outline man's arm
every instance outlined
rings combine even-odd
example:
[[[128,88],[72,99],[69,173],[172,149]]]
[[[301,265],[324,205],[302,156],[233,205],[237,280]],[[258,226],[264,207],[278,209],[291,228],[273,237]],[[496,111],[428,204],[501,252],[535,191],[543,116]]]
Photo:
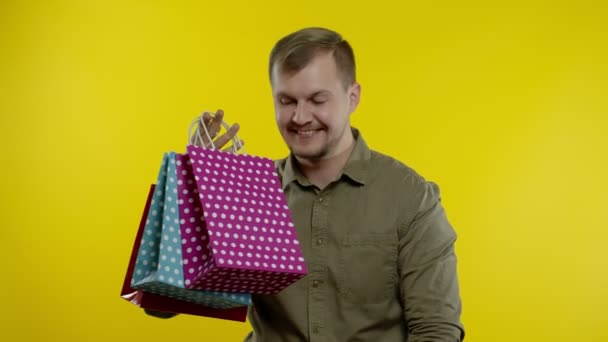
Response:
[[[413,342],[460,342],[464,337],[464,330],[460,320],[461,308],[454,247],[456,235],[448,221],[440,201],[439,189],[435,183],[425,181],[419,200],[419,208],[414,218],[408,222],[404,222],[400,232],[399,251],[398,261],[399,265],[401,302],[404,308],[404,315],[410,335],[408,341]]]

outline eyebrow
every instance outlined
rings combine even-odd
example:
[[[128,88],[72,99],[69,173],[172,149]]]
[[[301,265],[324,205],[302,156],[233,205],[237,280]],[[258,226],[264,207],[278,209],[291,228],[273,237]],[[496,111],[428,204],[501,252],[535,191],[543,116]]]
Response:
[[[331,93],[329,91],[325,90],[319,90],[321,91],[317,91],[308,96],[307,98],[312,98],[316,97],[320,95],[331,95]],[[295,97],[285,92],[283,92],[281,91],[276,94],[276,97],[282,97],[293,98]]]

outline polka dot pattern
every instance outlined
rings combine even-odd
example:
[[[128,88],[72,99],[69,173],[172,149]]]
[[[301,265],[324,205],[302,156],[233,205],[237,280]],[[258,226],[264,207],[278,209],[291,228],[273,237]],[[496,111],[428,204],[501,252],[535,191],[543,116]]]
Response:
[[[207,233],[207,229],[200,200],[199,201],[197,187],[188,155],[177,155],[177,166],[179,209],[181,220],[181,232],[182,236],[181,245],[183,256],[183,271],[185,280],[185,284],[187,288],[193,287],[195,283],[205,272],[213,262],[213,258],[209,248],[209,238]]]
[[[180,228],[178,185],[175,153],[169,153],[164,156],[155,191],[146,222],[132,281],[132,287],[163,295],[212,307],[226,308],[252,304],[250,294],[239,293],[225,294],[220,293],[185,289],[185,285],[182,264],[182,242]]]
[[[171,152],[168,156],[167,174],[165,184],[165,192],[163,213],[162,220],[162,230],[159,249],[159,253],[158,268],[156,272],[156,276],[171,285],[183,286],[183,277],[181,263],[181,244],[179,220],[177,196],[177,187],[175,154]]]
[[[162,225],[164,210],[164,203],[167,173],[168,159],[168,155],[164,154],[155,189],[146,221],[135,266],[131,286],[135,287],[155,278],[158,265],[158,251],[160,246]]]
[[[187,195],[199,199],[207,233],[207,237],[203,244],[208,253],[198,257],[195,271],[202,265],[200,276],[191,279],[193,288],[266,294],[276,293],[305,275],[307,271],[286,200],[272,160],[254,156],[240,155],[197,147],[190,145],[188,149],[189,162],[183,163],[186,169],[183,177],[194,177],[196,189],[188,189]],[[193,215],[194,220],[200,219],[199,215]],[[199,259],[206,254],[206,260]],[[191,240],[186,240],[185,247]]]

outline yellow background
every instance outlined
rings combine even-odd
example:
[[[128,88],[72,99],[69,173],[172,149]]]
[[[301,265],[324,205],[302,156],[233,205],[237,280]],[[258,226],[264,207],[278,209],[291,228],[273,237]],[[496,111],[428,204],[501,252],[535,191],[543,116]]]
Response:
[[[240,122],[249,153],[279,158],[287,152],[276,129],[267,74],[267,56],[276,39],[304,26],[325,26],[341,32],[354,45],[363,100],[352,120],[372,147],[400,159],[440,185],[448,214],[460,237],[457,245],[467,342],[532,341],[608,341],[608,4],[604,1],[447,2],[251,1],[0,1],[1,224],[0,249],[0,341],[239,341],[249,330],[248,324],[185,316],[164,322],[147,316],[118,296],[149,184],[154,181],[164,150],[184,151],[188,122],[204,109],[224,108],[228,123]]]

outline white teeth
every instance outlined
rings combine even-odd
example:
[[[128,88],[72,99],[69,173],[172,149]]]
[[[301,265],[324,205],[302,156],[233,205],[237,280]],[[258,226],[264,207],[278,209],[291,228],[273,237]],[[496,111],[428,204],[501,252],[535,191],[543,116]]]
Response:
[[[312,136],[315,132],[316,134],[317,130],[301,130],[297,131],[297,134],[301,136],[305,136],[307,137]]]

